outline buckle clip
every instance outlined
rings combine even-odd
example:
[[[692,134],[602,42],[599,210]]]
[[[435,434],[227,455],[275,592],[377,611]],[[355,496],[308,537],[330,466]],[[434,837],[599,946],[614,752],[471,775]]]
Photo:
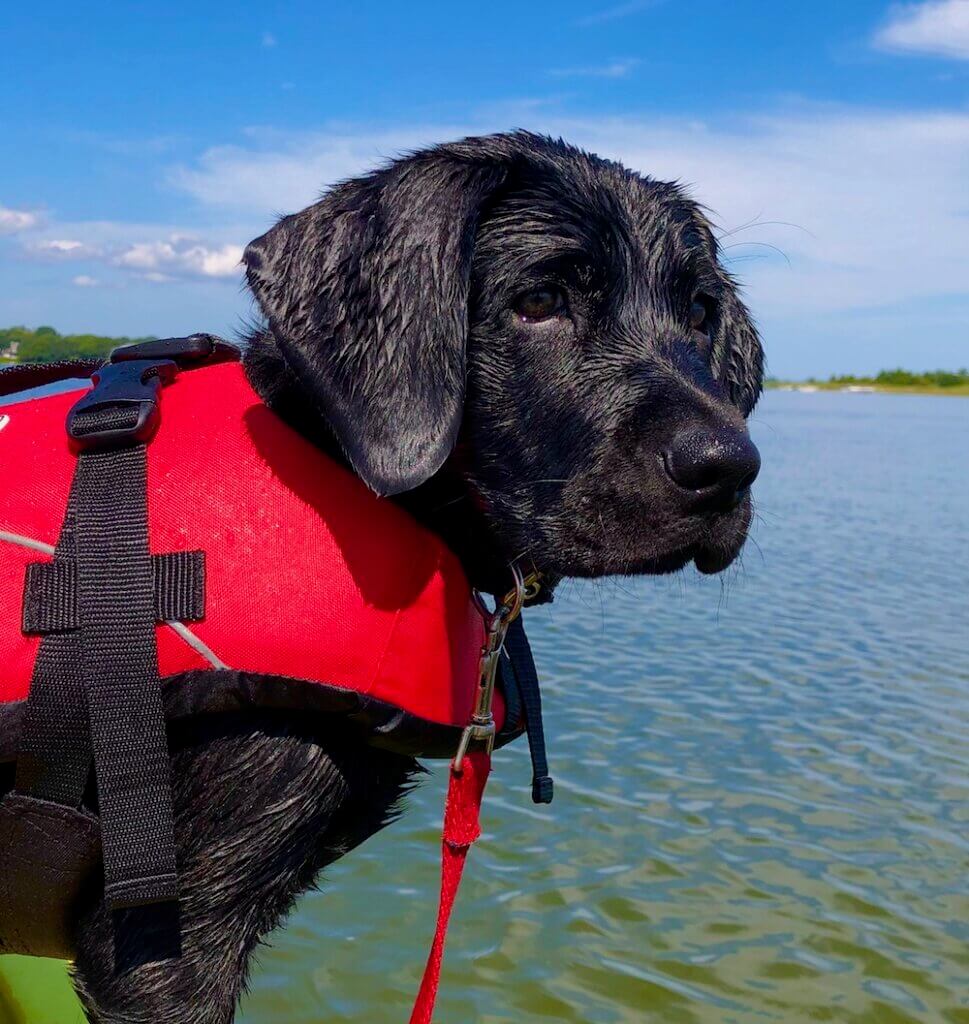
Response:
[[[111,351],[110,361],[114,363],[144,360],[159,361],[173,361],[181,368],[195,364],[219,361],[237,356],[237,349],[211,334],[199,333],[184,337],[157,339],[126,344]]]
[[[73,406],[68,414],[66,425],[68,435],[80,450],[97,450],[137,445],[149,441],[157,429],[160,419],[158,393],[161,387],[174,379],[178,369],[175,361],[154,359],[113,362],[103,365],[91,376],[95,386]]]

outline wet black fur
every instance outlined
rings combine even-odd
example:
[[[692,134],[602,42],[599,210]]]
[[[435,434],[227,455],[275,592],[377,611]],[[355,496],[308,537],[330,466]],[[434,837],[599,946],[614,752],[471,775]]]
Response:
[[[247,276],[267,323],[251,337],[246,371],[267,404],[354,469],[372,488],[401,502],[454,546],[474,581],[485,589],[504,589],[512,557],[544,571],[550,587],[561,577],[672,571],[693,559],[705,572],[722,570],[737,554],[746,536],[751,499],[726,507],[705,505],[675,490],[663,468],[662,453],[682,431],[701,430],[737,439],[761,388],[761,352],[755,329],[718,257],[716,241],[701,211],[680,190],[548,139],[518,132],[434,148],[337,187],[311,208],[284,219],[246,250]],[[298,716],[261,714],[200,721],[171,735],[183,935],[181,956],[154,962],[164,930],[147,910],[111,922],[94,886],[78,922],[77,986],[92,1021],[164,1024],[224,1024],[232,1019],[253,949],[283,918],[323,867],[390,821],[418,767],[414,761],[374,749]],[[540,324],[524,323],[512,308],[517,295],[550,281],[568,295],[568,314]],[[709,338],[689,331],[689,307],[697,291],[710,298]]]

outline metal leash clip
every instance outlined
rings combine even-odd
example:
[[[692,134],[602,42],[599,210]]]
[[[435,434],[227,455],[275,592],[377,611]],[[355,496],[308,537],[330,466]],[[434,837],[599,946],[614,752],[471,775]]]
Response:
[[[518,567],[512,564],[510,568],[515,584],[493,611],[489,609],[479,591],[473,590],[474,602],[485,621],[486,639],[482,649],[475,703],[471,722],[463,731],[453,763],[453,770],[460,773],[465,755],[473,742],[484,743],[487,753],[492,753],[497,729],[493,714],[493,699],[498,667],[508,627],[520,614],[524,601],[537,595],[540,588],[539,576],[535,572],[524,578]]]

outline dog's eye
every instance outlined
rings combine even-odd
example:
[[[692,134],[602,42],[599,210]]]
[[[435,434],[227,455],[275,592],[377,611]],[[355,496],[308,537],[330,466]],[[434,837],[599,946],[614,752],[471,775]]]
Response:
[[[540,322],[563,314],[565,310],[565,298],[561,289],[551,285],[546,285],[524,293],[517,297],[514,303],[514,309],[523,322]]]
[[[707,322],[708,314],[707,306],[701,299],[697,299],[692,302],[690,313],[690,325],[691,329],[707,333],[710,327]]]

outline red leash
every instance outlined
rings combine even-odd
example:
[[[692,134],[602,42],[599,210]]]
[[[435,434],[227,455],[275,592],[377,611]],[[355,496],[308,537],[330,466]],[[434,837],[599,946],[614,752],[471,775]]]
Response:
[[[466,752],[458,771],[451,765],[449,786],[445,810],[442,850],[442,871],[440,901],[436,930],[420,988],[410,1020],[410,1024],[430,1024],[437,994],[449,918],[456,898],[468,852],[471,846],[480,836],[479,814],[484,790],[491,768],[491,755],[484,749]]]
[[[515,586],[490,612],[478,592],[474,592],[476,604],[485,621],[487,636],[482,652],[479,680],[471,722],[464,731],[451,767],[443,830],[441,890],[436,930],[419,991],[409,1024],[431,1024],[438,988],[448,925],[469,849],[481,834],[479,821],[482,798],[491,767],[491,756],[496,730],[492,707],[496,676],[499,660],[509,627],[519,616],[525,597],[537,594],[538,576],[533,573],[526,581],[514,563],[510,567]]]

